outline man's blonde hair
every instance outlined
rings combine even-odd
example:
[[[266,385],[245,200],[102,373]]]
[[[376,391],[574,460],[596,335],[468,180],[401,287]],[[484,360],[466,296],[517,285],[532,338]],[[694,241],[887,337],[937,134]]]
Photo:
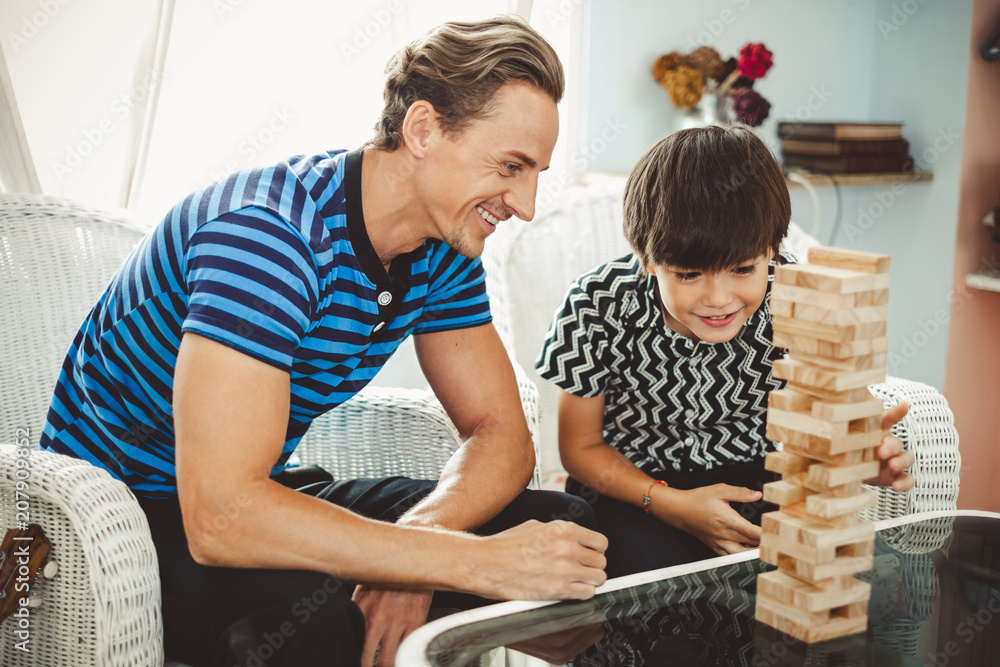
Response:
[[[488,116],[495,93],[503,85],[510,82],[527,82],[558,102],[564,93],[564,75],[557,54],[542,36],[520,19],[507,16],[500,16],[475,22],[448,22],[434,29],[426,36],[408,45],[394,55],[387,64],[384,94],[385,106],[375,127],[375,135],[368,145],[384,150],[394,150],[400,146],[402,125],[408,109],[415,101],[424,100],[433,104],[447,133],[461,133],[471,120]]]

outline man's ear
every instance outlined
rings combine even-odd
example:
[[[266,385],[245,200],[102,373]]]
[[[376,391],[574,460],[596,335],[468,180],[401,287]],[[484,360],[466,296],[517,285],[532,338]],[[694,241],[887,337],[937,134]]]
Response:
[[[425,157],[432,145],[436,134],[440,132],[440,120],[438,114],[430,102],[423,100],[418,100],[410,105],[404,118],[401,130],[402,139],[403,143],[413,156],[419,159]]]

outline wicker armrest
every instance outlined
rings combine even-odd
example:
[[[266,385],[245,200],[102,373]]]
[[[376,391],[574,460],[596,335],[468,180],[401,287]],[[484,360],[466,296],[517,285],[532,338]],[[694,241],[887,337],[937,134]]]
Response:
[[[445,465],[462,443],[457,430],[441,404],[430,391],[398,388],[368,387],[346,402],[315,420],[295,451],[303,465],[317,464],[333,474],[336,479],[346,479],[400,475],[418,479],[437,479]],[[538,391],[523,370],[515,364],[514,368],[523,407],[536,452],[536,466],[530,486],[538,489]]]
[[[75,458],[30,449],[20,458],[14,445],[0,445],[0,513],[4,530],[15,526],[26,506],[29,522],[41,525],[52,546],[49,559],[58,563],[58,573],[50,580],[39,575],[30,592],[43,598],[43,606],[31,610],[30,653],[16,649],[13,630],[0,635],[0,664],[12,666],[45,664],[162,666],[164,659],[162,645],[163,630],[160,612],[160,582],[156,555],[145,516],[126,485],[110,476],[106,471]],[[16,496],[18,480],[27,483]]]
[[[889,377],[885,383],[871,386],[870,390],[873,395],[883,399],[887,408],[905,401],[911,406],[908,413],[892,430],[894,435],[900,438],[907,450],[914,454],[915,462],[911,469],[916,484],[908,493],[898,493],[883,487],[878,488],[878,505],[863,512],[865,518],[873,521],[921,512],[940,510],[952,510],[956,508],[959,488],[959,470],[961,461],[953,415],[945,399],[935,388],[922,383]]]

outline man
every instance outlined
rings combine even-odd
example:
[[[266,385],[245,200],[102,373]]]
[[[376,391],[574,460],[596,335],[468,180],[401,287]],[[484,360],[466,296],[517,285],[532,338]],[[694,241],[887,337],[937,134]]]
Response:
[[[160,560],[167,654],[194,664],[234,665],[391,664],[401,638],[426,620],[433,591],[462,591],[493,599],[588,598],[604,580],[604,537],[572,523],[521,522],[566,514],[569,498],[558,493],[523,492],[535,463],[512,369],[490,319],[478,254],[495,226],[513,215],[531,220],[539,172],[547,167],[556,138],[563,79],[557,56],[539,35],[519,21],[502,18],[482,22],[446,24],[398,53],[388,67],[384,109],[371,143],[360,151],[301,156],[268,169],[235,174],[176,205],[120,270],[76,337],[58,383],[41,446],[89,460],[130,484],[148,517]],[[410,332],[427,379],[465,440],[436,483],[408,480],[303,480],[285,464],[312,419],[346,400],[366,384]],[[215,518],[236,515],[225,530],[217,529]],[[353,595],[343,582],[361,582]]]

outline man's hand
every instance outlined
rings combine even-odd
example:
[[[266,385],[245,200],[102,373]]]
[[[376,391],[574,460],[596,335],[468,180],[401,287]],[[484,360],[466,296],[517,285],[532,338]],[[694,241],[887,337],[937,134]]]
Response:
[[[366,667],[371,665],[390,666],[394,664],[395,656],[399,646],[405,637],[426,622],[433,595],[433,591],[417,590],[399,590],[359,585],[354,592],[353,599],[358,605],[365,616],[366,624],[366,632],[361,664]],[[378,654],[378,663],[374,661]]]
[[[558,520],[545,523],[532,520],[485,539],[492,562],[475,564],[477,570],[474,574],[480,581],[479,595],[493,599],[540,600],[569,599],[588,599],[594,596],[596,588],[606,581],[604,553],[607,547],[607,540],[603,535],[569,522]]]
[[[748,521],[729,505],[730,502],[756,502],[762,498],[762,493],[751,489],[724,484],[716,484],[689,490],[670,489],[672,498],[666,502],[666,488],[659,492],[659,503],[655,498],[651,504],[651,512],[660,519],[695,536],[719,555],[737,553],[756,547],[760,543],[761,528]]]
[[[905,470],[915,463],[915,458],[913,454],[904,450],[902,442],[896,437],[891,434],[890,429],[907,414],[909,407],[907,403],[901,403],[884,412],[881,425],[883,433],[882,441],[876,450],[876,454],[880,462],[880,472],[878,477],[867,481],[871,484],[891,487],[894,491],[905,492],[914,486],[914,478]]]

